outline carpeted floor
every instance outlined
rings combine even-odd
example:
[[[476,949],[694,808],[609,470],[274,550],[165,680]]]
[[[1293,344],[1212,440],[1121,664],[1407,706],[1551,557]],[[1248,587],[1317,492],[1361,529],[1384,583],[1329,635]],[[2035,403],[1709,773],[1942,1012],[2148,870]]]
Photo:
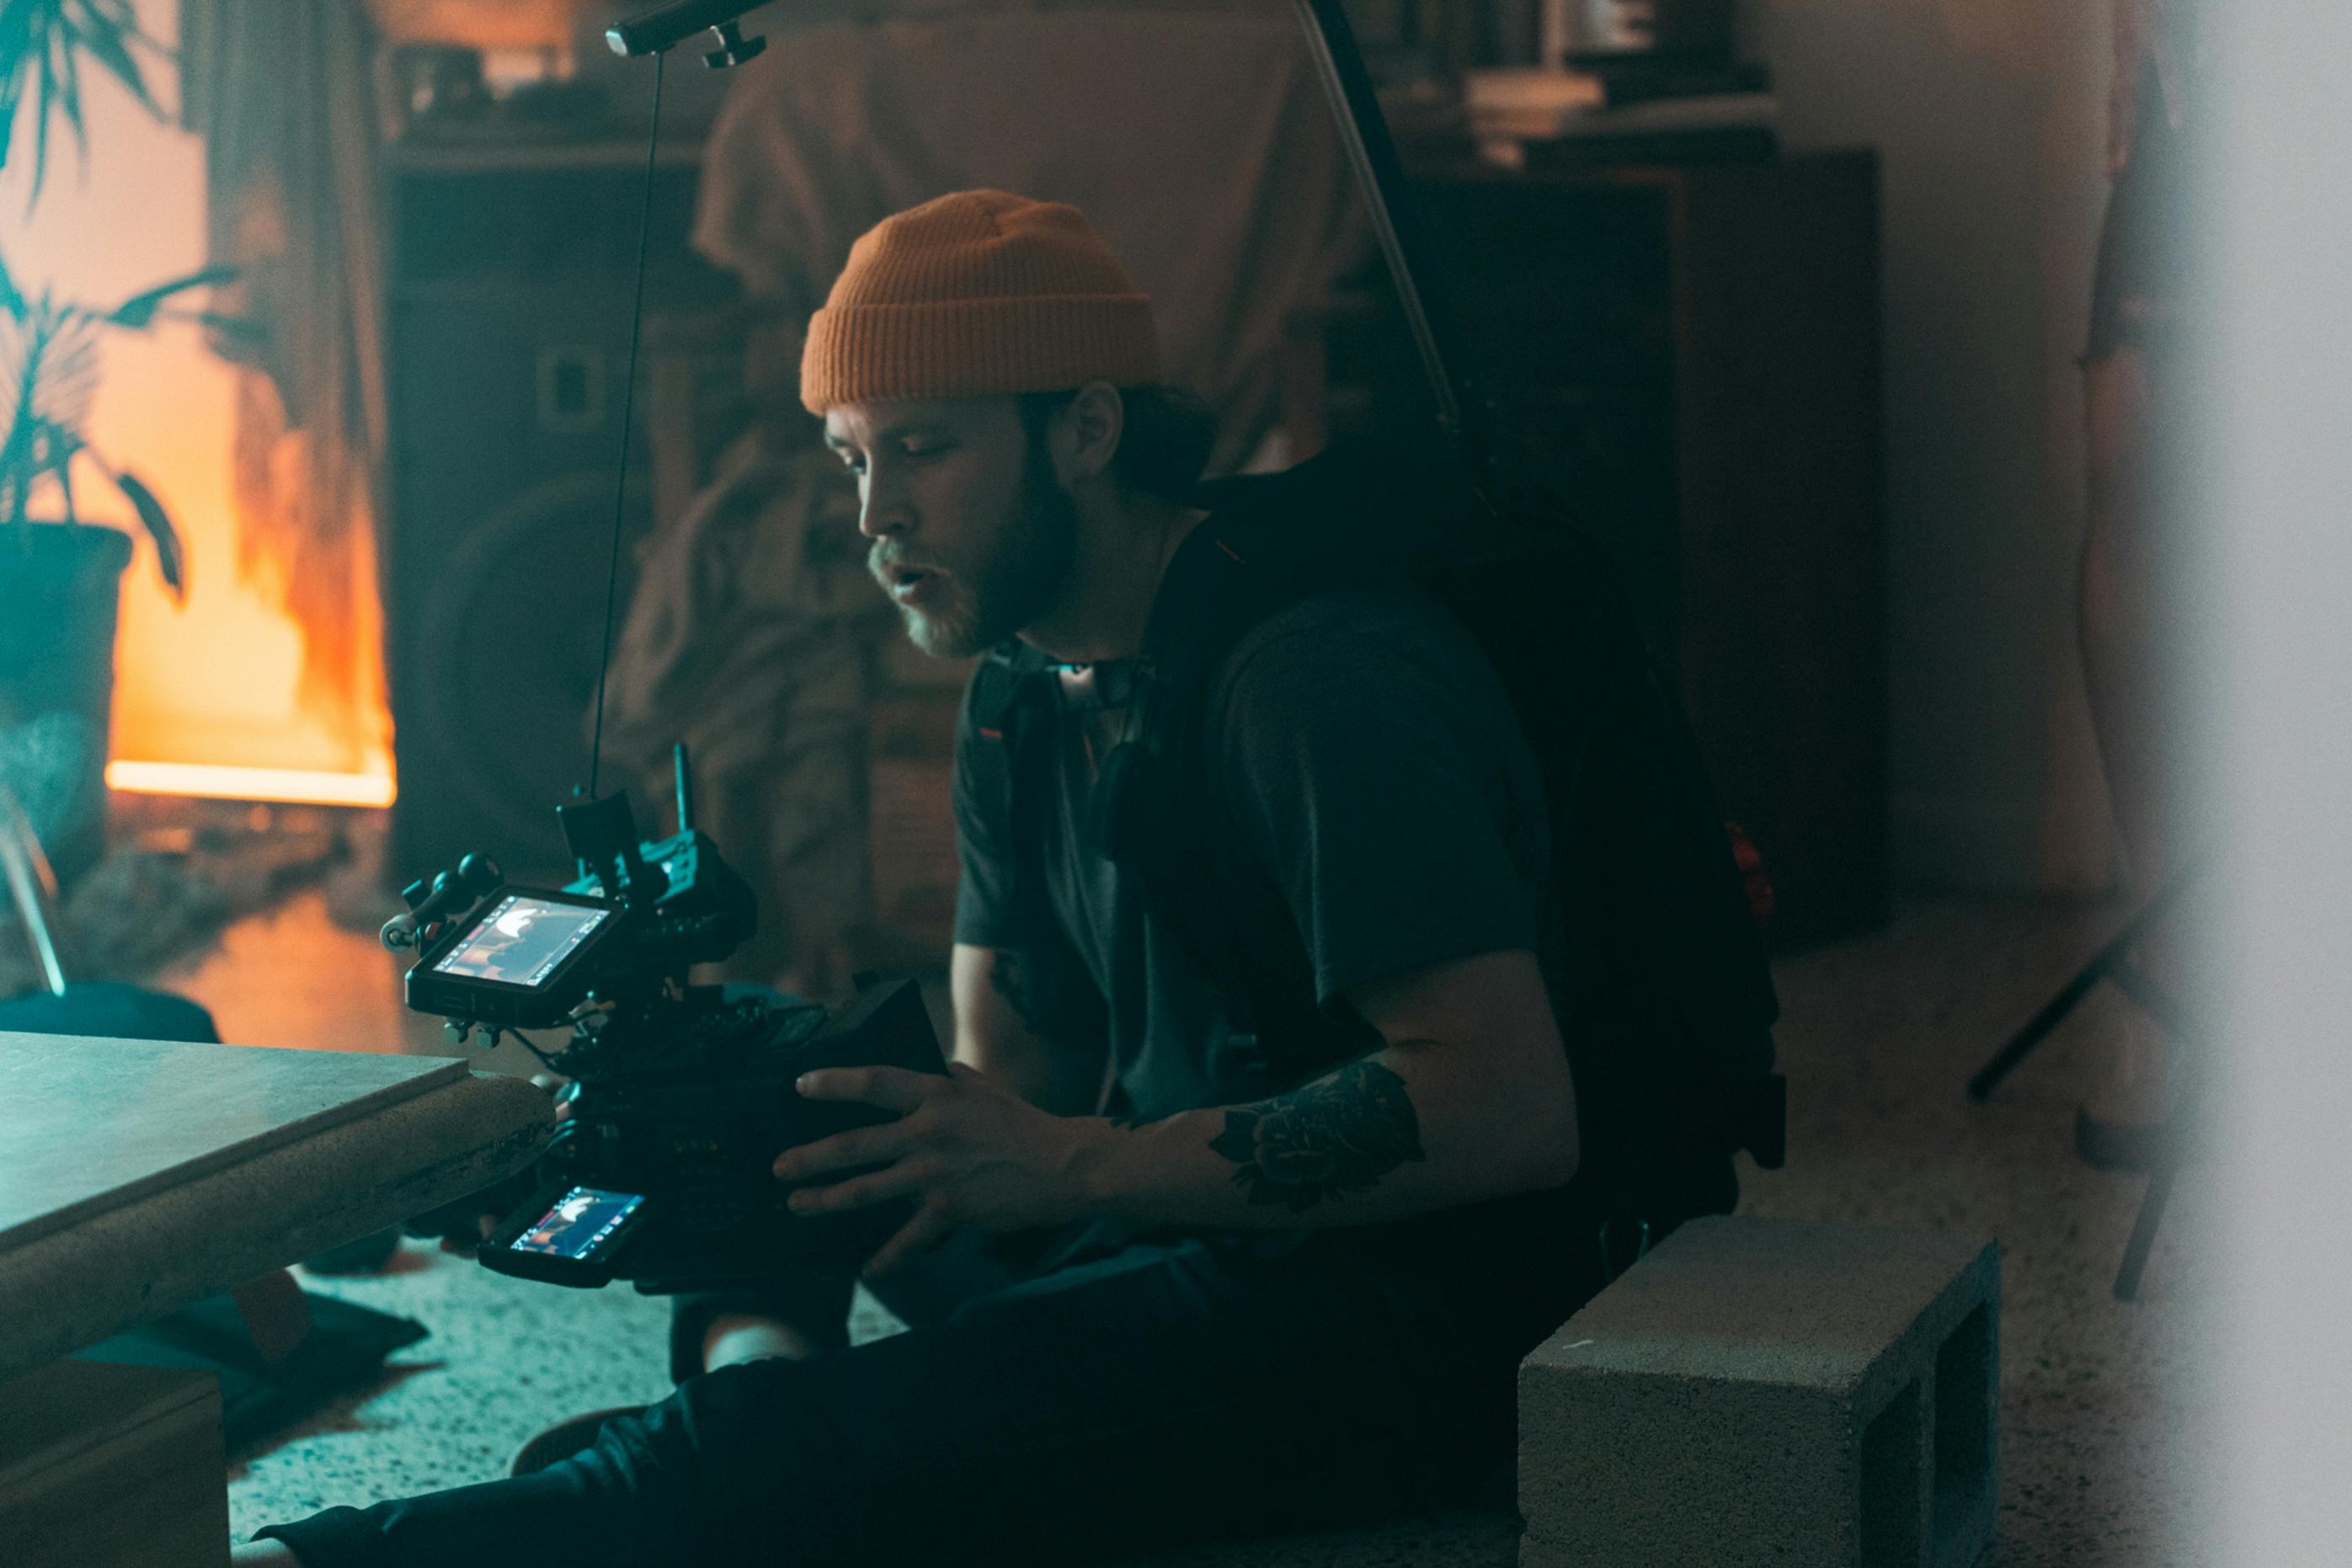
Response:
[[[1914,908],[1879,935],[1809,952],[1779,967],[1786,1018],[1780,1036],[1792,1095],[1790,1168],[1749,1180],[1743,1207],[1755,1215],[1949,1227],[1993,1238],[2002,1245],[2000,1518],[1988,1568],[2168,1564],[2196,1560],[2182,1537],[2195,1517],[2204,1404],[2197,1352],[2218,1331],[2197,1241],[2210,1230],[2209,1185],[2194,1166],[2181,1179],[2134,1303],[2115,1300],[2111,1286],[2146,1181],[2087,1169],[2073,1156],[2074,1108],[2104,1070],[2125,1003],[2103,987],[1981,1107],[1965,1098],[1965,1080],[2076,968],[2116,922],[2113,911],[2066,906],[1955,901]]]
[[[2001,1504],[1996,1568],[2189,1562],[2177,1538],[2194,1512],[2202,1423],[2196,1350],[2217,1328],[2199,1291],[2205,1185],[2192,1168],[2156,1247],[2139,1302],[2116,1303],[2108,1289],[2143,1184],[2081,1167],[2071,1152],[2073,1106],[2099,1072],[2121,1003],[2096,995],[1981,1108],[1962,1094],[1969,1072],[2077,965],[2115,918],[2104,910],[2009,902],[1940,902],[1910,909],[1885,933],[1800,954],[1781,964],[1784,1060],[1793,1086],[1790,1168],[1748,1177],[1746,1207],[1757,1215],[1947,1226],[1996,1238],[2003,1245]],[[663,1306],[625,1289],[573,1293],[508,1280],[413,1242],[384,1276],[305,1283],[426,1322],[432,1336],[399,1353],[386,1379],[254,1452],[234,1457],[229,1500],[237,1533],[318,1508],[491,1479],[532,1430],[571,1413],[661,1396]],[[367,942],[332,927],[313,895],[173,980],[218,1013],[230,1039],[259,1043],[435,1049],[429,1036],[397,1017],[392,968]],[[1283,1562],[1509,1564],[1512,1541],[1490,1521],[1379,1537],[1354,1557],[1301,1550]],[[339,975],[337,987],[293,984],[296,973]],[[890,1327],[876,1308],[862,1331]],[[1203,1568],[1231,1554],[1187,1555]]]

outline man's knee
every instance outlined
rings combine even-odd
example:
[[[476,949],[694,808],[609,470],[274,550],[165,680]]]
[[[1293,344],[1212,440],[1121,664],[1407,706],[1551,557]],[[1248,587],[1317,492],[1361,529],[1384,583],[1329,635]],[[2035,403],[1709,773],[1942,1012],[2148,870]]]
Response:
[[[669,1397],[635,1415],[606,1422],[593,1445],[567,1463],[579,1467],[593,1488],[629,1495],[635,1514],[659,1521],[675,1536],[673,1562],[824,1562],[821,1528],[837,1483],[824,1474],[830,1448],[796,1362],[773,1356],[722,1367],[685,1381]]]
[[[713,1319],[702,1340],[701,1365],[706,1372],[769,1358],[802,1360],[826,1348],[839,1348],[812,1333],[776,1318],[743,1313],[727,1313]]]
[[[755,1289],[680,1294],[672,1298],[669,1345],[670,1374],[677,1384],[717,1366],[776,1356],[801,1356],[846,1347],[852,1282],[801,1277]]]

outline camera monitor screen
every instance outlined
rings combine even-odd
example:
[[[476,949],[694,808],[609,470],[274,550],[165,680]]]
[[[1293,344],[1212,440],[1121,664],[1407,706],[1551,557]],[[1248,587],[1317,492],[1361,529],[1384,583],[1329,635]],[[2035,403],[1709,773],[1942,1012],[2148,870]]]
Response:
[[[559,901],[529,894],[514,893],[507,895],[474,930],[433,966],[437,973],[529,988],[541,984],[612,914],[612,910]]]
[[[575,1259],[586,1259],[646,1203],[642,1195],[577,1185],[510,1245],[511,1250]]]

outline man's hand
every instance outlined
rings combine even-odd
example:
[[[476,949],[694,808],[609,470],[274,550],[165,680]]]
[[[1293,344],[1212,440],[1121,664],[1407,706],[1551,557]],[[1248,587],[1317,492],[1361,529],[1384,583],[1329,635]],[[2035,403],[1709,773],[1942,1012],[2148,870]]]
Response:
[[[506,1216],[502,1212],[480,1212],[473,1217],[477,1237],[443,1237],[438,1244],[441,1252],[470,1257],[476,1253],[480,1243],[487,1242]],[[529,1081],[550,1094],[554,1102],[558,1123],[572,1118],[575,1088],[573,1081],[547,1071],[531,1073]]]
[[[865,1266],[867,1275],[886,1273],[961,1226],[1003,1231],[1068,1222],[1090,1212],[1084,1179],[1095,1153],[1118,1134],[1105,1119],[1055,1116],[1006,1091],[983,1074],[957,1062],[946,1077],[884,1067],[814,1070],[798,1079],[798,1091],[813,1100],[853,1101],[903,1112],[897,1121],[851,1131],[787,1151],[773,1163],[777,1178],[795,1183],[843,1170],[881,1166],[848,1180],[794,1192],[789,1201],[793,1213],[828,1214],[906,1196],[917,1202],[917,1213]]]

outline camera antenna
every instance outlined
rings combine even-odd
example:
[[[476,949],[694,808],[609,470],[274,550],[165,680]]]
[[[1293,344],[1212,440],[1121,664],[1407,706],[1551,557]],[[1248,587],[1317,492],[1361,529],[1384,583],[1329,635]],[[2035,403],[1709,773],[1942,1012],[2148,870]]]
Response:
[[[602,638],[587,795],[591,800],[596,798],[600,772],[602,738],[615,611],[641,333],[648,242],[655,184],[665,54],[656,53],[641,205],[628,352],[626,356]]]
[[[762,0],[679,0],[615,24],[605,35],[614,52],[627,58],[652,54],[655,65],[619,437],[603,632],[587,790],[588,799],[595,799],[600,780],[602,740],[616,603],[643,315],[648,246],[656,168],[664,71],[667,50],[695,33],[709,28],[719,47],[704,56],[710,69],[725,68],[756,57],[765,47],[762,37],[742,38],[738,26],[740,16]],[[682,832],[688,797],[681,746],[677,763]]]

